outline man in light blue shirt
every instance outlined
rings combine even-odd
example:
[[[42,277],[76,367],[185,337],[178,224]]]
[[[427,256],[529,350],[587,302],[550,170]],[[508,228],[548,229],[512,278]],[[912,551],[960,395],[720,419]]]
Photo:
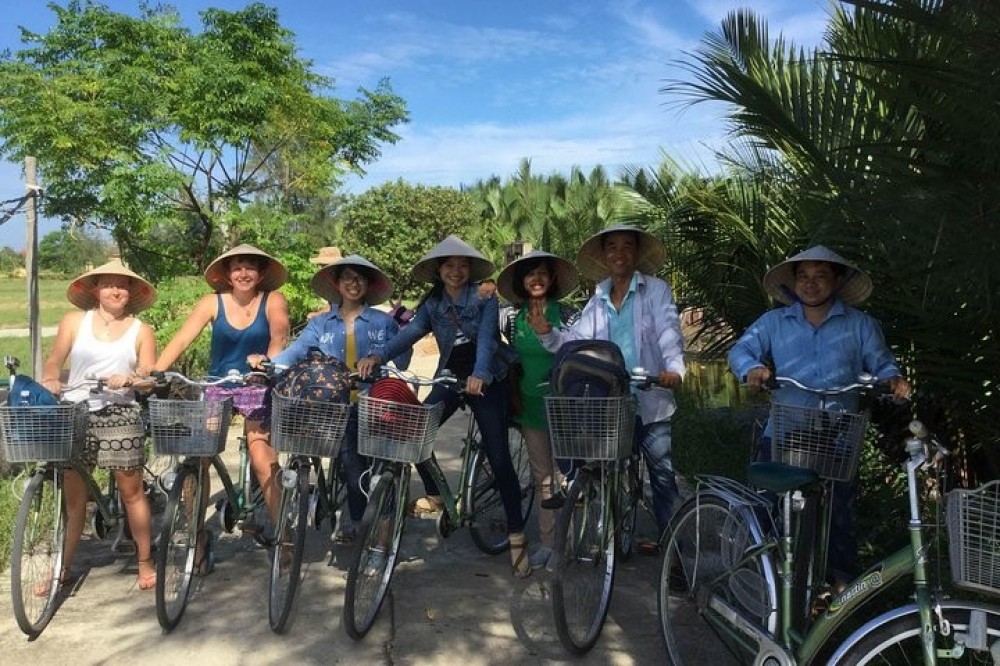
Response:
[[[824,246],[814,246],[773,267],[764,277],[763,285],[771,296],[787,306],[767,312],[751,325],[730,351],[729,363],[734,375],[750,386],[761,388],[775,375],[793,378],[809,387],[832,388],[854,383],[862,373],[869,373],[886,382],[898,398],[909,398],[911,387],[902,375],[875,319],[851,306],[865,300],[873,289],[870,277],[854,265]],[[834,489],[834,509],[831,530],[829,563],[835,578],[843,582],[853,578],[857,549],[851,510],[856,489],[853,483],[836,482]],[[794,387],[784,387],[775,392],[773,399],[783,404],[816,406],[818,397]],[[837,400],[844,410],[858,410],[858,395],[845,394]],[[770,456],[769,441],[762,452]]]
[[[638,440],[647,463],[653,495],[654,513],[660,535],[668,526],[678,494],[671,455],[672,444],[670,419],[677,407],[672,389],[680,386],[685,372],[679,314],[670,287],[665,281],[652,276],[664,263],[666,256],[665,246],[654,236],[631,226],[617,225],[599,232],[585,242],[578,256],[578,267],[581,273],[599,282],[576,324],[563,332],[552,327],[542,311],[529,311],[527,319],[544,346],[554,352],[564,342],[577,339],[600,339],[613,341],[619,346],[629,369],[640,366],[658,378],[658,385],[638,394],[639,420]]]

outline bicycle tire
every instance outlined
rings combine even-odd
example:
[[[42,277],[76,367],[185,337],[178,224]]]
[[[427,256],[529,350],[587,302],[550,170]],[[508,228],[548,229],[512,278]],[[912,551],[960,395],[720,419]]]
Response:
[[[871,664],[899,665],[924,663],[921,638],[921,623],[917,610],[915,606],[911,611],[873,628],[863,634],[859,631],[847,641],[830,664],[848,664],[860,666]],[[972,610],[984,612],[987,643],[985,650],[966,646],[962,658],[947,659],[939,655],[936,663],[944,665],[995,663],[995,654],[991,656],[990,647],[1000,652],[1000,608],[966,604],[956,600],[941,602],[942,617],[951,624],[951,632],[947,638],[935,631],[935,642],[938,649],[955,647],[957,637],[968,633]]]
[[[707,493],[690,499],[680,507],[665,534],[658,588],[658,609],[662,636],[669,663],[679,666],[690,666],[710,663],[721,665],[751,663],[757,646],[736,642],[738,632],[714,631],[708,618],[711,610],[704,607],[709,593],[718,594],[761,624],[771,632],[775,631],[777,602],[773,561],[768,553],[763,552],[743,561],[734,570],[731,565],[734,557],[741,557],[745,547],[740,545],[754,532],[746,523],[748,519],[722,498]]]
[[[196,548],[205,502],[201,466],[181,465],[171,488],[163,520],[156,557],[157,573],[156,588],[156,608],[158,621],[165,633],[173,630],[179,622],[186,608],[194,576]]]
[[[296,478],[294,487],[283,489],[274,543],[271,552],[271,569],[269,583],[269,623],[273,632],[280,634],[287,630],[288,622],[300,581],[301,565],[304,553],[309,511],[309,482],[310,466],[302,464],[295,467]]]
[[[629,456],[621,461],[622,468],[620,472],[621,486],[618,496],[618,512],[616,517],[617,533],[616,543],[617,555],[622,562],[628,561],[632,556],[640,502],[643,491],[643,475],[641,454]]]
[[[374,623],[390,586],[405,520],[408,501],[409,467],[405,465],[400,477],[390,471],[384,472],[373,490],[357,533],[357,543],[346,586],[343,615],[345,631],[353,640],[363,639]]]
[[[557,557],[552,586],[553,613],[558,636],[565,649],[579,656],[589,651],[600,636],[609,608],[613,586],[616,560],[613,517],[606,495],[607,486],[584,468],[572,484],[557,520],[554,549]]]
[[[506,514],[495,479],[486,454],[478,443],[470,460],[470,476],[466,486],[464,505],[466,513],[471,519],[469,529],[472,540],[481,551],[493,556],[509,549],[508,527]],[[535,490],[526,447],[520,429],[509,428],[508,441],[511,458],[521,488],[521,511],[526,523],[534,501]]]
[[[38,470],[27,483],[16,518],[11,558],[11,587],[13,611],[18,625],[27,636],[35,639],[45,628],[55,613],[60,585],[54,582],[60,579],[64,557],[66,530],[66,519],[61,485],[62,471],[58,469]]]

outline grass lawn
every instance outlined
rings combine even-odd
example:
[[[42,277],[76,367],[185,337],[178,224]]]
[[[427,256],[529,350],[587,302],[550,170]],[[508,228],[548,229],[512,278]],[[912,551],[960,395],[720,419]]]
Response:
[[[5,356],[13,356],[18,358],[21,362],[21,372],[32,375],[29,338],[25,337],[0,337],[0,357]],[[41,357],[43,362],[51,349],[56,336],[43,336]],[[6,371],[3,369],[4,387],[6,387]],[[2,365],[0,365],[0,370],[2,370]]]
[[[27,278],[0,278],[0,328],[19,328],[28,326],[27,285]],[[42,279],[39,283],[39,310],[42,326],[56,326],[63,315],[74,307],[66,300],[66,290],[71,280]]]

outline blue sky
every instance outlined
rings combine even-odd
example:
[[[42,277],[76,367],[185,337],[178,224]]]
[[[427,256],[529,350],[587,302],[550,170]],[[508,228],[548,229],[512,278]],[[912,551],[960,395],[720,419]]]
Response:
[[[300,56],[313,60],[314,70],[335,79],[334,96],[352,99],[358,86],[371,87],[388,76],[396,93],[406,99],[412,122],[397,130],[403,139],[387,147],[364,178],[350,178],[345,187],[355,193],[398,177],[415,184],[458,186],[497,175],[504,179],[515,173],[522,158],[529,158],[535,174],[566,173],[575,165],[587,171],[600,163],[613,178],[623,166],[656,165],[664,153],[692,167],[711,168],[711,148],[726,141],[721,109],[703,105],[682,110],[658,91],[666,81],[685,75],[676,63],[683,53],[694,49],[705,32],[714,31],[728,11],[748,5],[767,19],[772,35],[780,31],[797,45],[818,45],[830,11],[827,0],[589,0],[563,1],[483,0],[282,0],[275,2],[282,24],[295,33]],[[44,33],[54,24],[54,14],[41,2],[0,0],[0,49],[22,49],[17,24]],[[198,10],[211,6],[234,10],[245,7],[245,1],[175,0],[185,24],[199,30]],[[21,165],[0,161],[0,202],[24,194]],[[0,246],[23,247],[25,218],[19,214],[0,227]],[[116,11],[134,13],[139,3],[110,0],[104,3]],[[58,221],[44,220],[40,234],[59,228]]]

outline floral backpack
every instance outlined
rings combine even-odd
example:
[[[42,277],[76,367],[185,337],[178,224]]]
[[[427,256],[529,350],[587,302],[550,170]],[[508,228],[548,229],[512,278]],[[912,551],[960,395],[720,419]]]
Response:
[[[351,387],[350,371],[342,360],[323,354],[318,348],[310,348],[305,357],[292,365],[275,383],[275,391],[284,396],[303,400],[346,403],[350,401]]]

